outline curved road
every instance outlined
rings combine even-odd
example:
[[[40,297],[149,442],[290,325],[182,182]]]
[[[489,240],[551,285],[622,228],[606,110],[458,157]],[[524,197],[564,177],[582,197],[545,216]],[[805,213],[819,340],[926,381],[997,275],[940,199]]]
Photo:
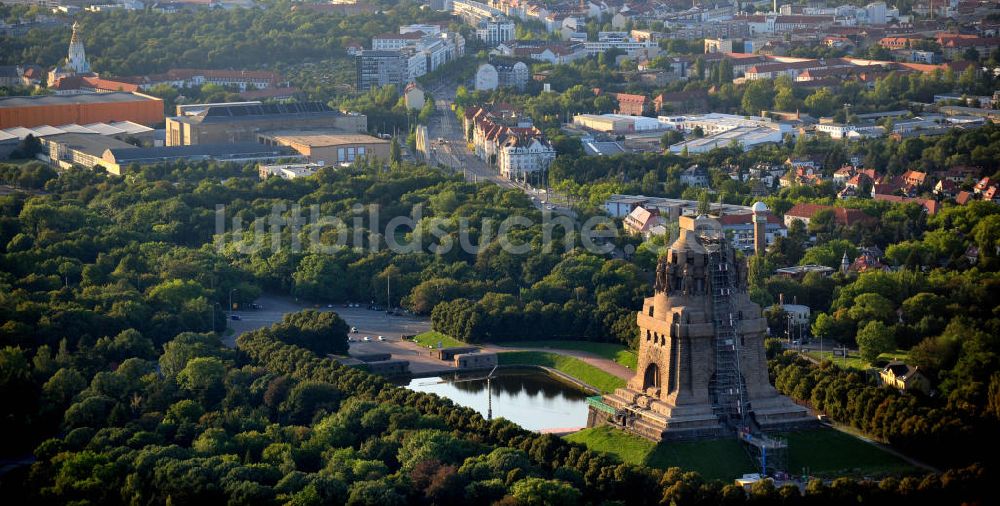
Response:
[[[223,337],[224,344],[234,348],[236,337],[245,332],[268,326],[281,320],[285,314],[308,309],[337,312],[350,326],[357,327],[359,333],[351,335],[354,340],[350,344],[350,352],[355,355],[380,352],[392,354],[393,359],[410,361],[411,374],[420,375],[458,371],[451,363],[439,360],[430,356],[429,350],[415,343],[401,339],[401,335],[414,335],[431,329],[429,319],[407,316],[388,316],[382,312],[370,311],[364,308],[344,308],[342,304],[335,304],[330,307],[302,303],[290,297],[266,294],[254,302],[263,307],[257,310],[244,310],[232,312],[241,319],[227,321],[233,332]],[[605,372],[626,380],[632,377],[633,371],[609,359],[585,351],[550,348],[537,348],[484,344],[478,346],[488,352],[533,351],[545,352],[574,357]],[[384,336],[384,341],[376,340],[379,335]],[[362,341],[365,336],[370,337],[370,341]],[[228,318],[228,313],[218,316]]]

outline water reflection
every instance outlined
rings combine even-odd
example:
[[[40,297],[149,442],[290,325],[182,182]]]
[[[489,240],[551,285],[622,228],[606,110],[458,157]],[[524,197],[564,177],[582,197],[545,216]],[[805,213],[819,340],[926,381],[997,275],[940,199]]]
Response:
[[[587,416],[586,393],[538,371],[503,371],[497,373],[491,381],[493,416],[505,418],[531,430],[585,426]],[[450,399],[460,405],[474,409],[485,417],[487,412],[487,401],[485,373],[440,377],[418,378],[410,381],[406,387],[416,391],[434,393]]]

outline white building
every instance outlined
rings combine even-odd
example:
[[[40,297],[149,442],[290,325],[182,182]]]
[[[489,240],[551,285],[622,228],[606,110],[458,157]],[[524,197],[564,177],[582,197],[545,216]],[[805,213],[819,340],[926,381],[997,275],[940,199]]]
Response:
[[[427,35],[435,36],[441,34],[442,30],[440,25],[432,24],[412,24],[403,26],[399,28],[399,34],[406,34],[418,32],[422,32]]]
[[[425,94],[423,90],[414,83],[410,83],[404,90],[404,101],[407,109],[420,111],[424,107],[425,103]]]
[[[524,90],[530,78],[530,72],[526,64],[522,62],[516,62],[512,63],[498,63],[492,64],[498,74],[498,87],[511,87],[520,91]]]
[[[641,56],[645,58],[652,58],[659,54],[659,46],[649,40],[643,41],[639,41],[632,39],[628,32],[599,32],[598,41],[584,43],[586,50],[589,55],[597,55],[605,52],[611,49],[616,49],[624,51],[630,57]]]
[[[500,44],[515,39],[515,23],[506,17],[494,17],[480,22],[477,26],[476,31],[477,38],[486,43],[492,45]]]
[[[409,32],[405,34],[396,34],[390,33],[376,36],[372,38],[372,50],[397,51],[407,47],[414,47],[427,35],[422,32]]]
[[[500,147],[497,159],[497,164],[500,175],[509,180],[522,181],[527,179],[531,175],[546,170],[556,157],[556,151],[549,143],[537,137],[518,136],[512,135]]]
[[[321,163],[307,163],[303,164],[260,165],[258,169],[260,179],[264,180],[270,177],[279,177],[283,179],[293,179],[310,176],[316,173],[320,169],[325,166]]]
[[[495,90],[499,85],[499,76],[496,68],[490,64],[486,63],[479,66],[475,76],[475,91]]]
[[[465,40],[460,34],[445,32],[437,25],[408,25],[400,28],[400,34],[387,33],[372,38],[372,48],[376,51],[400,52],[407,60],[407,81],[411,82],[417,78],[435,70],[441,66],[464,55]]]
[[[779,143],[783,141],[783,134],[780,128],[760,127],[738,127],[723,132],[670,145],[669,150],[673,153],[680,154],[686,151],[692,154],[709,152],[714,149],[735,146],[740,148],[744,151],[756,145],[770,143]]]
[[[776,124],[770,119],[758,116],[744,116],[720,113],[707,113],[709,114],[682,116],[658,116],[658,121],[663,124],[665,128],[680,130],[686,133],[692,133],[699,127],[704,135],[708,136],[723,133],[738,128],[769,127]]]
[[[416,78],[425,75],[428,71],[428,59],[423,53],[410,49],[406,49],[400,52],[407,63],[406,82],[409,83],[414,82]]]
[[[863,125],[832,123],[820,124],[815,125],[816,133],[826,133],[833,139],[842,139],[847,138],[852,139],[872,137],[879,137],[885,135],[885,128],[877,125]]]

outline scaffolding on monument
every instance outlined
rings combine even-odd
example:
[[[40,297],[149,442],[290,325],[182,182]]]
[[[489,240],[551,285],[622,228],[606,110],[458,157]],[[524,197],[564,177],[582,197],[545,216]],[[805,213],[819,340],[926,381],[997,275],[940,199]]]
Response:
[[[749,457],[762,476],[774,476],[788,471],[788,446],[787,439],[761,433],[753,433],[748,429],[739,433],[739,437]]]
[[[737,274],[734,270],[727,238],[720,234],[716,236],[703,236],[703,243],[707,250],[712,281],[713,322],[715,333],[716,370],[713,396],[716,413],[724,423],[735,430],[749,456],[762,475],[773,475],[787,470],[787,440],[766,434],[760,431],[753,420],[741,372],[739,349],[741,345],[737,336],[741,315],[732,309],[732,296],[738,288]]]
[[[740,366],[739,347],[736,330],[741,316],[733,310],[731,299],[737,288],[737,274],[728,258],[729,249],[726,237],[722,234],[715,236],[705,236],[702,241],[708,252],[713,310],[713,323],[715,334],[715,359],[714,406],[716,413],[725,424],[738,430],[749,427],[747,417],[749,408]]]

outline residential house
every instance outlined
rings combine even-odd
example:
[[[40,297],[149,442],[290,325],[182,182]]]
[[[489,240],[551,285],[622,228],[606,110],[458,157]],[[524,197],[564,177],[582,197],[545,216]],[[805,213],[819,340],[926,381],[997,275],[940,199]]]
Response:
[[[903,180],[907,185],[917,187],[919,188],[930,182],[928,178],[928,174],[924,172],[912,170],[907,170],[903,175]]]
[[[643,95],[628,94],[622,93],[613,94],[618,102],[618,108],[616,112],[623,115],[642,116],[648,111],[649,105],[649,101],[647,97]]]
[[[886,366],[879,374],[884,385],[906,392],[917,391],[928,395],[930,391],[930,381],[919,370],[918,366],[911,366],[899,361],[893,361]]]
[[[730,237],[734,247],[748,253],[754,251],[754,237],[753,214],[726,214],[716,218],[722,227],[723,232]],[[766,215],[767,219],[765,230],[765,245],[771,245],[777,237],[787,237],[787,228],[781,219],[768,211]]]
[[[653,101],[654,109],[656,113],[680,113],[703,112],[708,111],[708,93],[702,89],[667,93],[662,93],[656,96]]]
[[[932,192],[937,196],[943,198],[954,198],[957,194],[959,186],[951,180],[947,179],[942,179],[937,182]]]
[[[627,234],[648,238],[652,235],[659,235],[666,232],[664,225],[665,221],[656,208],[647,209],[639,205],[623,219],[623,227]]]
[[[860,209],[837,207],[815,204],[800,203],[795,205],[788,211],[784,214],[784,222],[786,227],[790,227],[792,222],[796,220],[802,221],[804,225],[808,225],[811,219],[819,212],[829,210],[833,212],[835,224],[842,226],[850,226],[859,224],[866,225],[877,221],[875,218],[866,214]]]
[[[709,187],[710,183],[710,175],[707,169],[696,164],[686,169],[681,173],[680,178],[681,183],[689,186],[704,187]]]

